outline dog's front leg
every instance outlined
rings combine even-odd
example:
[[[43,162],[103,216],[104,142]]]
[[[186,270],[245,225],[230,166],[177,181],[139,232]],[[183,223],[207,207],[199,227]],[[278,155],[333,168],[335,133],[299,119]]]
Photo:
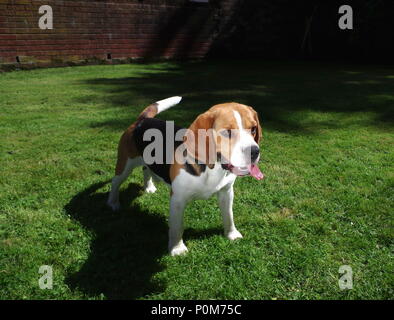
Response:
[[[183,234],[183,215],[186,204],[186,199],[175,194],[171,195],[170,205],[169,228],[169,252],[171,256],[180,255],[187,252],[187,248],[183,242],[182,238]]]
[[[217,193],[219,205],[221,212],[223,221],[224,229],[225,236],[230,240],[234,240],[238,238],[242,238],[242,234],[236,229],[233,218],[233,208],[232,210],[234,194],[233,189],[233,185],[232,185],[223,188]]]

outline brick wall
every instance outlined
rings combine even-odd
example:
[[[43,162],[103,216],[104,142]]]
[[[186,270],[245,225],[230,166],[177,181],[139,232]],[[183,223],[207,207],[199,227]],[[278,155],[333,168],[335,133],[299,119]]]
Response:
[[[41,1],[31,0],[0,0],[0,65],[57,65],[71,62],[96,61],[105,61],[140,58],[165,57],[202,57],[207,54],[214,38],[215,32],[231,10],[233,0],[212,1],[208,4],[194,4],[187,0],[146,0],[88,1],[66,0],[62,1],[52,0]],[[40,30],[38,23],[40,16],[38,8],[43,5],[50,5],[53,10],[53,30]]]

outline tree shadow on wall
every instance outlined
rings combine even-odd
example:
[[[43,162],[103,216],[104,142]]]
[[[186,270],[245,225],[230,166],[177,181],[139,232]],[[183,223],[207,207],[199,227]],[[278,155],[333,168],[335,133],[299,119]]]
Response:
[[[199,51],[199,47],[208,41],[211,32],[212,18],[212,9],[208,6],[200,6],[186,1],[183,6],[171,8],[171,7],[166,8],[155,20],[156,24],[156,30],[152,33],[156,35],[142,50],[141,56],[146,59],[169,56],[179,58],[187,58],[190,56],[195,56]]]

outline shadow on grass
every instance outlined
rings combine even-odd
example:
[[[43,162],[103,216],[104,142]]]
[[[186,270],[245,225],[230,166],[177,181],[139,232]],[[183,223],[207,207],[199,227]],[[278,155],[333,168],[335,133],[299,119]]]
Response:
[[[175,120],[179,126],[188,126],[196,116],[215,104],[230,101],[235,101],[253,106],[260,114],[264,126],[277,131],[310,134],[327,125],[324,121],[306,120],[301,111],[335,112],[344,113],[371,112],[377,116],[367,119],[365,125],[392,124],[394,117],[393,103],[394,81],[386,75],[393,71],[361,66],[347,66],[331,64],[277,62],[209,61],[207,62],[170,64],[156,72],[154,67],[147,72],[142,69],[138,76],[110,78],[100,77],[87,80],[82,83],[100,93],[96,98],[99,105],[105,97],[107,107],[127,108],[131,115],[123,121],[118,117],[100,122],[92,123],[92,127],[105,127],[120,130],[125,129],[137,115],[144,106],[132,104],[136,98],[146,100],[146,103],[174,95],[180,95],[185,98],[180,106],[169,110],[158,118]],[[362,71],[346,72],[351,69]]]
[[[78,272],[69,276],[65,281],[71,288],[76,289],[90,296],[111,299],[137,299],[152,294],[163,292],[166,284],[151,280],[154,275],[165,268],[160,263],[160,258],[167,254],[168,228],[165,218],[158,213],[146,211],[132,201],[143,192],[142,187],[131,182],[126,189],[120,192],[120,198],[122,209],[118,212],[114,212],[105,206],[108,194],[97,192],[100,188],[106,185],[109,181],[94,184],[85,190],[77,194],[65,207],[67,213],[93,234],[93,240],[91,244],[89,257]],[[187,228],[184,239],[208,238],[222,233],[222,228],[200,229]]]
[[[107,193],[96,193],[97,190],[104,186],[107,182],[101,182],[93,185],[75,196],[65,208],[69,215],[81,223],[84,227],[92,232],[94,239],[91,245],[89,258],[78,272],[69,277],[67,281],[72,288],[76,288],[89,295],[97,296],[102,295],[109,299],[135,299],[151,293],[162,292],[163,284],[152,282],[151,277],[163,268],[158,261],[160,257],[167,253],[167,224],[164,218],[156,214],[141,209],[138,205],[127,205],[143,191],[139,185],[131,183],[128,188],[120,193],[120,198],[124,209],[114,213],[106,207]]]

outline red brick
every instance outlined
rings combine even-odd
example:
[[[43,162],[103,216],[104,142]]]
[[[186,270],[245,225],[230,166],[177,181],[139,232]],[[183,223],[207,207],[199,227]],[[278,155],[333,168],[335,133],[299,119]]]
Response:
[[[157,0],[150,3],[139,3],[133,0],[105,1],[82,1],[28,0],[8,1],[0,0],[0,45],[1,55],[9,55],[10,59],[17,53],[29,60],[48,60],[55,59],[64,61],[90,57],[106,58],[106,53],[111,52],[114,58],[141,57],[156,50],[166,56],[188,55],[192,56],[203,55],[208,51],[210,44],[209,39],[210,21],[203,19],[207,9],[192,12],[189,20],[185,25],[182,20],[177,30],[176,21],[172,20],[177,9],[184,5],[184,0],[174,0],[172,5],[165,5],[166,2]],[[38,26],[39,15],[38,8],[46,4],[51,5],[54,13],[54,30],[41,30]],[[163,33],[169,22],[175,31],[173,35]],[[194,41],[190,52],[185,52],[184,47],[190,40]],[[231,2],[234,0],[226,0],[223,2]]]

